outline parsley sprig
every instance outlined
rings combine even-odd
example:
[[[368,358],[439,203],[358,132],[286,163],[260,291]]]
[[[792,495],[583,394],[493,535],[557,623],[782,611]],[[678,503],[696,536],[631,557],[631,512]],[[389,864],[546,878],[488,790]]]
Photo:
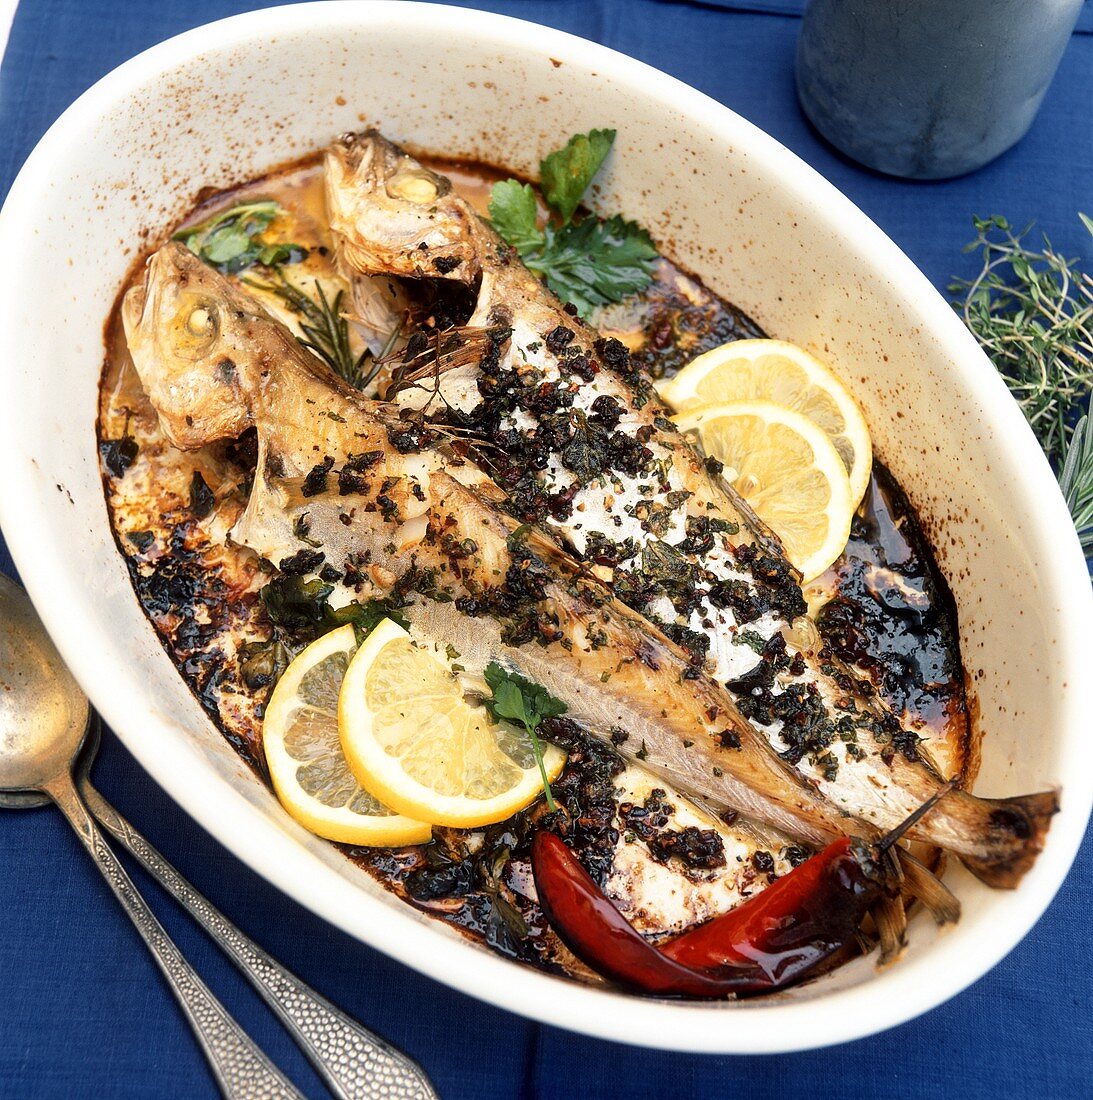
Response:
[[[646,229],[617,215],[603,220],[591,214],[573,222],[577,207],[614,143],[615,130],[603,129],[572,136],[564,148],[551,153],[540,162],[542,199],[557,218],[539,226],[536,197],[531,185],[511,179],[493,185],[489,209],[493,225],[502,238],[515,249],[528,268],[540,275],[560,298],[575,305],[583,317],[597,307],[618,301],[649,286],[657,251]]]
[[[1057,253],[1045,235],[1039,248],[1025,242],[1031,227],[1016,233],[1004,217],[973,218],[977,236],[964,250],[981,252],[982,267],[974,279],[953,281],[949,290],[962,296],[954,304],[1003,377],[1057,471],[1086,554],[1093,553],[1093,431],[1089,424],[1090,402],[1093,391],[1093,279],[1074,262]],[[1093,218],[1078,214],[1086,228],[1093,234]]]
[[[234,274],[256,264],[271,267],[281,264],[297,262],[307,255],[307,249],[297,244],[280,242],[268,243],[261,238],[273,221],[285,212],[276,201],[265,201],[239,204],[219,212],[202,222],[174,233],[173,239],[184,244],[202,260],[225,274]]]
[[[491,698],[485,699],[484,704],[495,720],[506,720],[521,724],[528,734],[541,775],[548,809],[553,812],[555,804],[546,771],[542,747],[536,731],[545,719],[565,714],[567,705],[554,697],[543,687],[492,661],[486,666],[484,677],[493,694]]]

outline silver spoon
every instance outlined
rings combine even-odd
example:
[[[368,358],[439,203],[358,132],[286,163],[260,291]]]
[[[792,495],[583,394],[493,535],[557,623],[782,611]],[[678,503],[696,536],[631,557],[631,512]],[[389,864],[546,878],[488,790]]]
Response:
[[[438,1100],[437,1094],[421,1066],[337,1008],[278,962],[245,935],[188,882],[90,783],[89,772],[98,750],[97,728],[93,745],[90,737],[81,754],[77,768],[77,786],[95,817],[195,919],[231,959],[290,1032],[319,1075],[339,1100]]]
[[[191,969],[136,890],[97,828],[96,817],[207,930],[281,1019],[334,1094],[344,1100],[437,1100],[437,1094],[420,1066],[350,1018],[285,969],[237,929],[197,891],[91,786],[88,773],[98,746],[98,724],[83,693],[70,674],[23,591],[0,574],[0,808],[28,808],[52,799],[66,814],[148,944],[199,1038],[223,1092],[230,1097],[297,1097],[301,1095],[265,1057]],[[72,771],[76,756],[82,800],[74,784]],[[86,729],[92,732],[81,753]]]

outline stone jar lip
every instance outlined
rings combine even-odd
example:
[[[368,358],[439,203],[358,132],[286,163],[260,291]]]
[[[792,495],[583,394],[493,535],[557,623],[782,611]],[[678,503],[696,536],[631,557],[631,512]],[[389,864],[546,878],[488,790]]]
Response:
[[[990,3],[954,3],[949,0],[920,0],[911,6],[894,0],[811,0],[804,14],[796,48],[795,69],[798,99],[806,116],[820,134],[843,153],[867,167],[893,176],[925,180],[958,177],[986,165],[1021,140],[1031,127],[1080,14],[1083,0],[1067,0],[1051,5],[1018,0],[994,0]]]

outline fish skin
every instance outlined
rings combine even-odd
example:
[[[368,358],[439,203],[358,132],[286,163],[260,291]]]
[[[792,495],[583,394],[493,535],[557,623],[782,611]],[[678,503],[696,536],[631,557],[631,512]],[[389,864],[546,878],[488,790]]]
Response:
[[[431,174],[446,203],[431,214],[434,233],[447,217],[446,249],[462,231],[465,255],[476,257],[443,276],[481,285],[468,329],[504,326],[513,330],[500,368],[566,385],[565,359],[576,348],[597,367],[594,377],[570,386],[575,406],[588,411],[593,396],[610,396],[626,410],[619,429],[631,434],[644,429],[655,458],[671,461],[670,490],[689,494],[672,508],[672,534],[680,538],[688,518],[714,517],[740,528],[705,555],[687,554],[692,563],[717,579],[749,585],[749,594],[765,589],[754,571],[733,558],[741,545],[750,544],[786,569],[778,584],[799,589],[799,577],[786,560],[778,541],[723,479],[710,473],[694,446],[667,421],[668,411],[640,379],[620,375],[617,354],[607,363],[605,348],[592,330],[566,311],[556,298],[442,180],[375,131],[340,137],[326,155],[328,211],[341,270],[348,279],[396,274],[410,279],[428,276],[410,271],[413,258],[397,237],[412,201],[389,193],[382,176],[384,168],[404,176],[415,171]],[[787,653],[804,661],[804,672],[778,671],[772,691],[781,696],[788,687],[815,693],[824,714],[834,720],[852,712],[852,746],[836,737],[825,749],[839,764],[834,775],[813,756],[794,761],[802,779],[859,819],[879,829],[892,829],[945,782],[921,752],[893,752],[891,741],[901,726],[852,674],[833,660],[805,616],[802,599],[799,615],[766,615],[756,624],[765,643],[780,631],[790,642]],[[1059,802],[1056,790],[996,800],[954,790],[908,835],[954,852],[984,883],[1013,888],[1035,860]],[[432,391],[420,385],[397,394],[400,404],[465,423],[483,423],[491,414],[478,385],[482,372],[475,364],[464,363],[436,375]],[[680,617],[675,621],[707,635],[712,655],[704,670],[730,686],[743,707],[753,692],[758,657],[746,668],[724,643],[737,627],[734,615],[705,601],[698,622]],[[581,557],[588,546],[588,528],[575,509],[567,518],[546,516],[543,521],[566,546]],[[503,425],[528,436],[543,424],[521,407],[503,412]],[[597,508],[611,487],[594,482],[581,484],[572,500]],[[543,478],[564,489],[573,485],[555,455]],[[570,335],[563,347],[552,350],[546,336],[560,327]],[[786,745],[779,722],[764,728],[777,749]],[[670,620],[680,614],[671,606],[663,614]],[[367,164],[368,172],[355,172],[354,164]]]
[[[366,555],[374,586],[383,588],[415,568],[419,581],[431,571],[432,598],[413,591],[404,612],[417,636],[454,644],[463,663],[483,667],[492,658],[519,670],[568,703],[570,717],[605,737],[614,726],[630,733],[619,754],[662,776],[681,792],[756,818],[812,844],[847,831],[848,820],[799,779],[738,714],[726,690],[706,677],[692,678],[689,658],[655,627],[614,598],[604,585],[539,530],[525,530],[490,499],[497,489],[475,468],[438,445],[411,455],[398,452],[388,433],[405,429],[392,406],[367,400],[328,370],[252,299],[178,244],[168,244],[150,259],[144,284],[129,290],[121,312],[132,359],[168,438],[182,449],[196,448],[255,426],[258,438],[258,463],[249,500],[230,537],[276,564],[302,548],[294,524],[306,514],[310,537],[341,572],[352,555]],[[305,496],[307,475],[332,458],[325,491]],[[202,334],[194,334],[194,313],[211,322]],[[733,731],[740,747],[725,747],[722,732]],[[354,470],[352,456],[369,456],[361,470]],[[348,469],[350,492],[340,491]]]

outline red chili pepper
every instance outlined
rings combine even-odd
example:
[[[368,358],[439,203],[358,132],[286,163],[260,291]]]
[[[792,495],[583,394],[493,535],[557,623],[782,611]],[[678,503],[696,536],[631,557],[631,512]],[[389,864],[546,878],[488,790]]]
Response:
[[[636,931],[594,882],[564,842],[551,832],[538,832],[532,843],[532,866],[540,905],[553,928],[572,952],[595,971],[622,984],[652,994],[703,997],[722,997],[741,992],[758,992],[769,988],[769,983],[755,965],[721,967],[717,976],[704,974],[686,967],[662,954]]]
[[[931,810],[950,788],[948,783],[873,846],[849,837],[841,837],[741,905],[660,947],[663,954],[691,968],[710,971],[746,963],[757,965],[775,987],[780,988],[815,972],[822,963],[851,942],[867,910],[884,893],[895,894],[900,876],[889,850],[904,833]]]
[[[816,972],[820,965],[851,943],[867,911],[884,893],[894,897],[900,876],[890,849],[899,837],[934,806],[951,785],[944,787],[875,845],[843,836],[733,910],[657,948],[641,936],[597,886],[559,836],[540,831],[532,842],[532,865],[539,901],[553,929],[572,951],[596,972],[643,992],[708,997],[758,993],[781,989]]]
[[[759,968],[774,988],[781,988],[812,973],[823,962],[852,940],[867,910],[890,884],[890,876],[876,849],[844,836],[778,879],[755,896],[721,916],[659,947],[664,955],[686,966],[715,973],[721,968],[751,964]]]

